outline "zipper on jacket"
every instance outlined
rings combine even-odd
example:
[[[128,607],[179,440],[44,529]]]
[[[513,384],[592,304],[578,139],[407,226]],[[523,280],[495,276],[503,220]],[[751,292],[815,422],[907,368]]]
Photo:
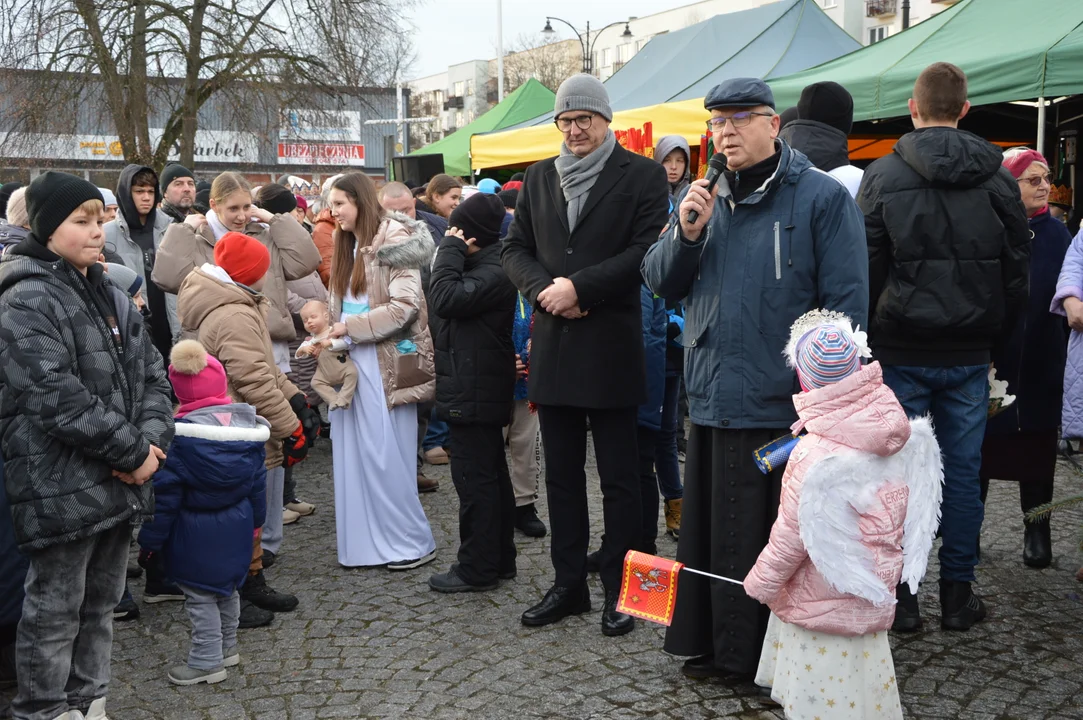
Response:
[[[777,280],[781,280],[781,258],[780,235],[780,222],[776,221],[774,224],[774,256],[775,278]]]

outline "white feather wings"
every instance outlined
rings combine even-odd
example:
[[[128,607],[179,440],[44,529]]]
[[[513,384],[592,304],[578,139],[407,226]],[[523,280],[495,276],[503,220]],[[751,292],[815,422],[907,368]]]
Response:
[[[818,462],[806,472],[798,508],[800,535],[811,560],[824,579],[836,590],[863,598],[880,607],[895,603],[894,593],[875,572],[874,559],[862,542],[858,524],[861,516],[877,498],[877,491],[884,481],[906,485],[909,493],[902,545],[903,551],[902,582],[906,582],[915,594],[925,573],[929,554],[940,519],[943,477],[942,458],[930,419],[913,419],[910,439],[899,453],[886,458],[860,453],[829,456]]]

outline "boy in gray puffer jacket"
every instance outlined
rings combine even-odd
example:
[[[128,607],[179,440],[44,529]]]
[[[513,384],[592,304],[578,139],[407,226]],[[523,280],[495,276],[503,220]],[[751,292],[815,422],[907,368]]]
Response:
[[[131,526],[154,512],[150,479],[163,459],[174,432],[169,387],[161,357],[152,345],[141,316],[126,294],[112,284],[97,261],[102,243],[102,196],[95,186],[72,175],[47,171],[32,182],[26,194],[31,233],[0,264],[0,435],[3,439],[5,481],[17,543],[30,561],[23,612],[17,632],[16,659],[19,689],[11,708],[16,720],[104,720],[111,648],[112,615],[124,588]]]

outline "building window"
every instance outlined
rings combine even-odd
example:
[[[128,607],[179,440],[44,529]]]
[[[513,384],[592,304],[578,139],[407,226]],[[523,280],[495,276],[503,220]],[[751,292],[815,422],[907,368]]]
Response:
[[[885,39],[889,33],[889,26],[884,25],[880,26],[869,28],[869,45],[874,44]]]
[[[463,111],[460,110],[456,112],[456,128],[461,128],[464,124],[464,118]]]
[[[474,94],[473,85],[473,80],[468,78],[465,82],[465,96],[471,96]]]
[[[822,0],[822,7],[825,9],[832,9],[838,6],[837,0]]]
[[[436,90],[435,93],[436,104],[442,105],[444,101],[444,90]]]
[[[630,60],[633,54],[633,43],[626,43],[617,46],[617,52],[616,54],[617,62],[621,63],[625,63]]]
[[[607,67],[611,65],[610,58],[610,52],[609,48],[604,48],[598,52],[599,58],[599,69]]]
[[[645,39],[641,39],[636,42],[636,52],[641,51],[645,45],[649,42],[649,38]]]
[[[464,94],[464,81],[458,81],[454,83],[453,90],[453,95],[456,97],[462,97]]]

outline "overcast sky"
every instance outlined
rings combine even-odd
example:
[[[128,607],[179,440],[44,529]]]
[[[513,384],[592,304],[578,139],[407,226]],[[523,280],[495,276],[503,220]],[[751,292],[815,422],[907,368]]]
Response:
[[[450,65],[470,60],[496,58],[497,25],[496,20],[497,0],[421,0],[417,9],[409,15],[415,29],[413,37],[417,60],[408,80],[444,71]],[[519,35],[538,35],[544,26],[546,15],[563,18],[583,31],[588,20],[594,29],[631,16],[640,17],[693,3],[694,0],[503,0],[503,31],[505,50],[509,49]],[[561,38],[569,38],[574,35],[565,25],[553,23]]]

